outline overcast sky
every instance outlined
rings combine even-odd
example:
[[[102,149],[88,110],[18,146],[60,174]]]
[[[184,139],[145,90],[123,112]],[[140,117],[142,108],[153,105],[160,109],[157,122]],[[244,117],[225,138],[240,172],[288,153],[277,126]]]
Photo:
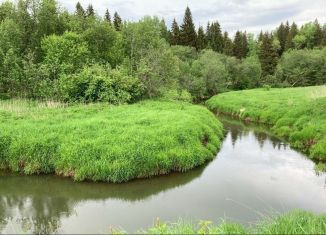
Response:
[[[156,15],[160,17],[164,17],[169,27],[174,17],[181,24],[185,8],[188,4],[191,9],[196,26],[201,25],[206,25],[207,21],[219,20],[223,30],[227,30],[232,34],[237,30],[246,30],[249,32],[258,33],[261,29],[266,30],[274,29],[280,22],[288,20],[297,22],[300,25],[305,22],[312,21],[317,18],[322,23],[326,22],[326,0],[80,0],[81,4],[85,7],[91,2],[98,14],[102,16],[108,7],[112,15],[114,11],[118,11],[124,20],[137,20],[146,15]],[[73,12],[78,0],[59,0],[62,6]]]

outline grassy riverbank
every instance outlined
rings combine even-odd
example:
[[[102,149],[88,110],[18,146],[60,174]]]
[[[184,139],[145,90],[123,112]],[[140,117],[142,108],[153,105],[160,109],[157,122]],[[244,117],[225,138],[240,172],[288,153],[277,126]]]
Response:
[[[248,90],[224,93],[216,96],[206,102],[207,107],[212,111],[226,113],[244,120],[272,125],[271,130],[277,135],[281,137],[287,138],[292,146],[309,154],[313,158],[325,162],[326,160],[326,86],[320,86],[318,87],[292,88],[280,89],[260,89]]]
[[[123,182],[138,178],[144,178],[176,171],[186,171],[202,164],[214,158],[220,146],[220,140],[223,135],[222,126],[210,112],[202,107],[184,103],[176,103],[153,101],[147,101],[132,105],[110,106],[105,104],[79,105],[67,107],[59,103],[43,103],[14,100],[0,101],[0,168],[27,174],[53,173],[73,178],[79,181],[85,180],[119,182]]]
[[[296,211],[287,214],[272,218],[265,219],[256,225],[247,228],[241,225],[232,223],[223,222],[219,225],[215,225],[208,221],[202,221],[197,224],[186,222],[181,220],[175,223],[162,223],[157,220],[154,227],[144,230],[140,230],[138,234],[326,234],[326,214],[320,215],[315,215],[311,213],[302,211]],[[123,234],[127,232],[113,230],[111,233],[119,234]]]

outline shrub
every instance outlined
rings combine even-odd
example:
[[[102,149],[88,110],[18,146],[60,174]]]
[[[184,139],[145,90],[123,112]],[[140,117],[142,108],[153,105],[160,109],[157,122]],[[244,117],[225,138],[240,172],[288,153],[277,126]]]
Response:
[[[119,104],[128,103],[137,100],[142,95],[143,89],[138,79],[128,75],[123,70],[113,69],[107,66],[103,66],[95,64],[90,67],[86,67],[79,73],[68,75],[63,75],[60,79],[60,91],[62,99],[69,102],[83,102],[87,103],[92,102],[107,102],[113,104]]]

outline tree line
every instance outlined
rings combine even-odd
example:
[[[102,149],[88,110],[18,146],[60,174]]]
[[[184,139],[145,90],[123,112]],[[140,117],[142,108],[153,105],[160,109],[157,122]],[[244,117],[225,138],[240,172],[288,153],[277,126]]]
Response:
[[[295,23],[281,23],[279,27],[271,32],[262,32],[256,36],[250,33],[237,31],[232,39],[227,32],[222,32],[220,24],[216,21],[207,24],[205,29],[201,26],[196,29],[190,8],[186,8],[183,21],[180,27],[175,19],[169,30],[164,20],[157,17],[145,17],[137,22],[125,22],[116,11],[112,18],[109,9],[101,18],[90,3],[85,9],[78,1],[73,14],[61,8],[55,0],[18,0],[17,2],[7,1],[0,4],[0,98],[21,97],[35,99],[53,99],[71,102],[95,102],[124,103],[133,102],[139,99],[160,97],[167,98],[199,101],[223,91],[253,88],[264,86],[298,86],[324,84],[326,75],[325,66],[326,23],[322,26],[317,20],[306,24],[299,28]]]

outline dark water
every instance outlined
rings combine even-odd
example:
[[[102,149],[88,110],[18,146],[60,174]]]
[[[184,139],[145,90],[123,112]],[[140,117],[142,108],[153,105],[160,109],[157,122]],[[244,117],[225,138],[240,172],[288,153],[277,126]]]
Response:
[[[228,131],[227,136],[216,159],[207,165],[184,174],[177,174],[146,180],[142,180],[120,185],[87,183],[75,183],[70,180],[52,176],[22,176],[5,173],[0,173],[0,233],[100,233],[109,233],[111,227],[116,228],[122,227],[130,232],[151,226],[158,216],[163,221],[174,221],[181,217],[193,220],[205,219],[218,223],[220,218],[245,224],[254,223],[263,216],[284,212],[298,208],[318,212],[326,212],[326,190],[325,175],[318,175],[314,170],[314,163],[306,158],[301,154],[289,148],[286,144],[254,127],[245,127],[238,123],[226,121],[225,126]]]

